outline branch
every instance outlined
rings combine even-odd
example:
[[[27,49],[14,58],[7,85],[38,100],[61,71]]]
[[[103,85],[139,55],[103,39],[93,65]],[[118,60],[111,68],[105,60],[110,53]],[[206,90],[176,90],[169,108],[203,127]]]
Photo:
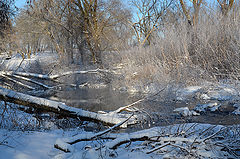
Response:
[[[69,138],[57,139],[56,141],[56,145],[55,143],[54,147],[65,152],[70,152],[69,146],[82,141],[90,141],[103,135],[119,127],[128,121],[133,115],[132,113],[132,115],[127,118],[127,119],[123,121],[118,124],[117,124],[110,128],[100,132],[96,133],[86,133],[82,134]]]
[[[152,95],[148,96],[136,101],[136,102],[130,104],[119,108],[116,110],[110,113],[119,113],[123,111],[125,111],[129,108],[133,106],[146,100],[153,97],[157,96],[158,94],[166,89],[166,87],[165,87],[156,93]]]
[[[168,143],[162,145],[151,150],[146,152],[146,154],[149,154],[163,148],[169,145],[170,145],[169,141]]]

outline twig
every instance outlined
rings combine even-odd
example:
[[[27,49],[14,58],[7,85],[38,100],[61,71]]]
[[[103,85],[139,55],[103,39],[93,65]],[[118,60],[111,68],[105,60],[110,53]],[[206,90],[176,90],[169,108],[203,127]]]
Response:
[[[209,136],[204,139],[203,140],[204,143],[205,141],[210,139],[219,133],[228,128],[222,128],[224,129],[221,128],[220,130],[213,134]]]
[[[191,125],[185,132],[185,134],[190,135],[192,132],[191,132],[188,134],[186,133],[193,128],[195,128],[198,124],[199,123],[195,123]]]
[[[223,147],[227,149],[228,149],[229,152],[233,155],[235,156],[233,157],[239,158],[240,156],[238,155],[234,152],[233,152],[232,148],[231,148],[228,146],[222,143],[218,143],[220,142],[214,144],[217,146]]]
[[[127,109],[128,108],[133,106],[146,100],[153,97],[158,95],[159,93],[166,89],[167,86],[165,87],[156,93],[152,95],[148,96],[145,97],[130,104],[119,108],[120,109],[115,110],[114,113],[119,113]]]
[[[14,147],[0,142],[0,145],[6,146],[10,148],[14,148]]]
[[[145,153],[148,154],[149,154],[163,148],[171,144],[169,143],[171,142],[169,142],[165,144],[155,148]]]
[[[130,116],[125,120],[121,122],[120,123],[113,126],[108,129],[105,130],[101,132],[99,132],[95,134],[91,137],[87,139],[84,140],[92,140],[101,136],[119,127],[128,121],[133,115],[133,114]],[[67,143],[71,144],[71,145],[76,143],[80,141],[83,141],[83,139],[77,139],[79,140],[75,140]],[[74,138],[76,138],[75,136]]]
[[[199,136],[204,136],[207,132],[215,128],[216,126],[215,124],[214,126],[210,126],[210,127],[206,129],[201,132],[202,134]],[[199,132],[199,134],[200,134],[200,133]]]
[[[26,58],[22,58],[22,60],[18,66],[15,70],[16,71],[19,69],[25,59]]]

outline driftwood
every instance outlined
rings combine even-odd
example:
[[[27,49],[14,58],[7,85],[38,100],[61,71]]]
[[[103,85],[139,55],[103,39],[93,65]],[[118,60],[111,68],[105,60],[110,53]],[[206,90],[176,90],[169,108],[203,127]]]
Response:
[[[0,99],[4,100],[5,101],[17,104],[29,107],[38,108],[48,111],[63,115],[64,116],[70,117],[79,118],[82,120],[101,122],[107,125],[114,125],[122,122],[126,120],[131,114],[118,114],[114,113],[114,114],[110,113],[102,114],[83,110],[83,109],[76,108],[68,106],[66,104],[59,102],[46,99],[33,96],[17,92],[4,88],[0,87]],[[136,123],[136,120],[132,119],[120,126],[123,127],[127,127],[127,125]]]

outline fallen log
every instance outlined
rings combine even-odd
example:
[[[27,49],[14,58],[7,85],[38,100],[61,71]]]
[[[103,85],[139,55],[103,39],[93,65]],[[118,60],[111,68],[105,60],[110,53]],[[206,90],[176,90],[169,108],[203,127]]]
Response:
[[[29,89],[34,90],[35,88],[23,83],[19,81],[15,80],[14,79],[4,75],[1,76],[8,80],[13,82],[14,83]]]
[[[16,75],[13,75],[13,77],[18,78],[18,79],[33,83],[34,84],[38,85],[46,89],[52,89],[53,87],[47,85],[37,81],[24,77]]]
[[[115,125],[124,121],[132,114],[122,114],[110,113],[102,114],[88,111],[78,108],[70,107],[63,103],[46,99],[33,96],[21,93],[8,89],[0,87],[0,99],[5,101],[8,102],[30,107],[41,109],[51,112],[57,113],[67,117],[79,118],[82,120],[98,122],[100,122],[106,125],[111,125],[109,126]],[[127,127],[127,125],[136,123],[136,119],[132,119],[120,126],[123,127]]]
[[[75,74],[79,74],[96,73],[115,73],[112,71],[100,69],[94,69],[94,70],[78,71],[71,71],[65,72],[58,74],[53,75],[41,74],[33,73],[23,72],[7,71],[1,71],[0,73],[1,77],[2,75],[6,75],[11,76],[16,75],[20,76],[33,78],[37,78],[45,80],[55,80],[61,77],[70,75]]]

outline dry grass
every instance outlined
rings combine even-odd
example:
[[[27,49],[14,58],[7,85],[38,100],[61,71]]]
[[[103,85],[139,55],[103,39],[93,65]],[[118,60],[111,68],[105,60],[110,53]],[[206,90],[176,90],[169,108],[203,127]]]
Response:
[[[154,45],[142,48],[143,47],[135,47],[128,51],[119,53],[121,61],[118,62],[123,64],[121,83],[130,89],[136,89],[140,91],[146,91],[151,84],[164,85],[170,83],[174,83],[186,85],[193,85],[205,80],[211,81],[212,80],[217,80],[225,78],[234,79],[239,79],[240,61],[240,37],[239,39],[240,31],[240,21],[239,16],[236,16],[227,18],[217,14],[215,17],[209,18],[201,18],[199,25],[195,28],[191,28],[184,22],[177,25],[166,25],[163,32],[155,39]]]

